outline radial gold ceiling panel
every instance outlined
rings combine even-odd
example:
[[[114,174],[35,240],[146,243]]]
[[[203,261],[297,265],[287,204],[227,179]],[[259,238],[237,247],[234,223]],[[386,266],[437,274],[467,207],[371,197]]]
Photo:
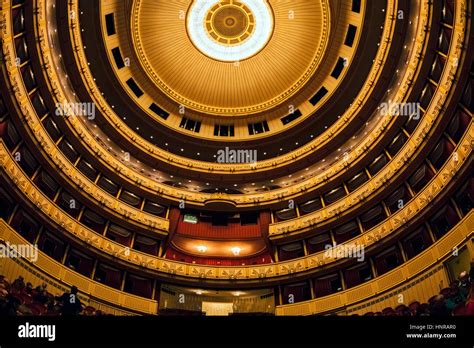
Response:
[[[327,45],[330,27],[330,10],[328,0],[320,1],[241,0],[211,0],[179,1],[157,0],[135,0],[133,4],[131,25],[134,47],[144,70],[160,90],[177,103],[193,110],[225,116],[249,115],[270,109],[290,99],[305,85],[317,69]]]

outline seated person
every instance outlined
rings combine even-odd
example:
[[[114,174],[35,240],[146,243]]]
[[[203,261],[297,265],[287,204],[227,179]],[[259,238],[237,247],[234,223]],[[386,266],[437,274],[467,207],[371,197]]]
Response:
[[[61,312],[63,316],[67,316],[76,315],[80,314],[82,311],[82,305],[78,296],[77,295],[78,290],[76,286],[72,286],[70,292],[66,292],[61,296],[56,299],[62,302],[62,308]]]
[[[2,301],[0,301],[0,316],[16,316],[18,310],[20,306],[20,301],[16,298],[10,294]]]
[[[437,317],[445,317],[451,315],[446,307],[443,295],[438,295],[434,300],[429,306],[430,306],[429,310],[431,315]]]
[[[12,285],[12,289],[18,290],[20,291],[24,289],[25,287],[25,285],[24,278],[21,276],[15,280]]]
[[[34,297],[34,300],[42,304],[46,304],[48,301],[48,297],[45,288],[42,286],[40,286],[36,288],[37,290],[37,292]]]
[[[464,302],[466,300],[469,292],[470,284],[469,280],[469,276],[468,272],[464,271],[460,273],[459,280],[459,286],[458,284],[460,294],[463,298]]]
[[[464,300],[460,293],[459,289],[456,287],[451,287],[450,292],[450,296],[445,299],[445,304],[447,308],[450,312],[456,308],[459,304],[464,302]]]
[[[26,285],[26,288],[25,289],[27,294],[31,295],[33,290],[33,287],[31,283],[29,281]]]
[[[471,286],[470,289],[468,296],[468,298],[465,305],[465,314],[469,316],[474,316],[474,286]]]

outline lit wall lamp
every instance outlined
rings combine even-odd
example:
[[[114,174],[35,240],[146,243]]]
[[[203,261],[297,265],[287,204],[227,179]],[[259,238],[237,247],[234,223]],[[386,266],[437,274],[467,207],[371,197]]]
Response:
[[[207,251],[207,247],[203,245],[201,245],[197,246],[197,248],[198,252],[203,253],[205,253]]]
[[[237,247],[233,247],[232,249],[231,247],[231,250],[234,256],[239,256],[240,254],[241,248]]]

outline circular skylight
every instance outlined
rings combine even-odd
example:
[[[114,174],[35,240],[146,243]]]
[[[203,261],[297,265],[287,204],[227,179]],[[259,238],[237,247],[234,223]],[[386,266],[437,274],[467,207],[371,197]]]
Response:
[[[244,60],[255,55],[263,49],[271,37],[274,24],[272,11],[266,0],[236,0],[232,1],[212,0],[195,0],[189,9],[187,17],[187,32],[194,45],[205,55],[216,60],[227,62],[234,62]]]

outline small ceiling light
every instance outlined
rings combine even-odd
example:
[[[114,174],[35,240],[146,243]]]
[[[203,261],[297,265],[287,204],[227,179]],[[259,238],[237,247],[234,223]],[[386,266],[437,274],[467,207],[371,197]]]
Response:
[[[203,245],[201,245],[197,246],[197,248],[198,252],[203,253],[205,253],[207,251],[207,247]]]
[[[231,247],[231,250],[234,256],[239,256],[241,251],[241,248],[237,247],[233,247],[232,249]]]

